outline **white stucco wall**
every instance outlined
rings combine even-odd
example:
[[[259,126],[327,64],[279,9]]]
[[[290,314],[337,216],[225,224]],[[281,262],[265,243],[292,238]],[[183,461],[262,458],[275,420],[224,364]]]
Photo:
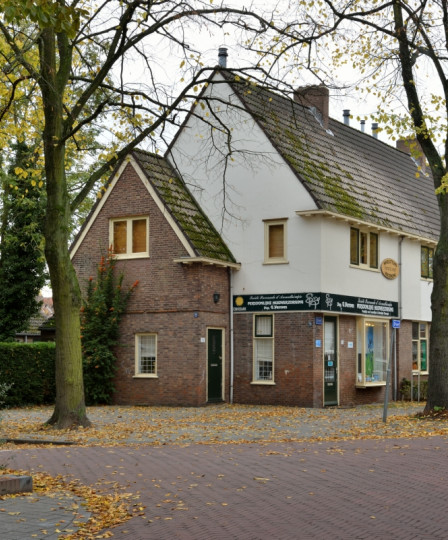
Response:
[[[431,284],[420,279],[420,243],[403,239],[400,255],[400,236],[381,232],[379,239],[379,261],[389,258],[402,262],[400,277],[389,281],[378,271],[350,267],[350,224],[336,219],[297,216],[296,211],[316,209],[316,205],[307,191],[273,147],[264,133],[246,112],[229,108],[224,103],[232,99],[228,84],[213,86],[213,94],[221,96],[223,103],[215,105],[215,111],[225,126],[233,128],[228,134],[233,148],[231,158],[226,160],[225,153],[228,149],[227,136],[191,115],[187,126],[179,135],[172,149],[171,160],[178,169],[207,215],[221,234],[238,262],[242,264],[241,269],[234,273],[234,294],[262,294],[308,292],[321,292],[402,302],[402,318],[417,320],[431,320],[429,299]],[[264,265],[264,220],[287,218],[287,264]],[[197,106],[196,113],[206,114],[208,109]],[[205,119],[212,124],[216,122],[210,114]]]

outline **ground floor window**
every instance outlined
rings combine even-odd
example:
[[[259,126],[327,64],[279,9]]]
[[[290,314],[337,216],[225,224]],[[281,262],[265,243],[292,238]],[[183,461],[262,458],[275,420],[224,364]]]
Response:
[[[357,386],[363,387],[367,386],[384,385],[386,381],[387,360],[389,337],[389,325],[388,321],[359,318],[357,328]]]
[[[274,326],[273,315],[254,315],[254,328],[253,345],[254,355],[253,378],[253,382],[258,383],[268,383],[274,381],[273,367],[274,365]]]
[[[135,376],[157,377],[157,334],[152,334],[135,334]]]
[[[428,336],[429,332],[427,323],[417,322],[412,322],[412,368],[414,372],[427,373],[428,371]]]

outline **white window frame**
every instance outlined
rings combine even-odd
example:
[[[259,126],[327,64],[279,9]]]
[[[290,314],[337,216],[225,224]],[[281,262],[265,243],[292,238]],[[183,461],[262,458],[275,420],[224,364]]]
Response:
[[[433,262],[435,249],[429,246],[422,245],[421,247],[420,268],[420,273],[421,279],[431,281],[433,281]],[[422,270],[422,265],[423,253],[426,252],[427,254],[428,262],[427,260],[428,268],[428,276],[424,276]],[[432,257],[430,256],[431,254],[432,252]]]
[[[110,219],[109,224],[109,245],[114,249],[114,223],[125,221],[126,223],[126,253],[114,253],[114,257],[118,259],[125,259],[149,257],[149,216],[132,216],[130,217],[123,217]],[[132,249],[132,221],[146,220],[146,242],[145,251],[133,253],[130,249]]]
[[[350,243],[349,247],[350,255],[350,266],[354,268],[358,268],[365,269],[373,271],[379,271],[379,250],[380,236],[379,232],[377,232],[367,229],[359,227],[350,227]],[[356,263],[352,261],[351,253],[352,241],[351,234],[352,230],[357,231],[358,240],[357,251],[357,256],[358,262]],[[370,255],[370,251],[371,235],[375,235],[377,244],[376,261],[376,266],[371,266]],[[367,236],[367,263],[361,263],[361,235],[363,234]]]
[[[389,320],[369,317],[359,317],[357,321],[357,358],[356,381],[356,387],[361,388],[380,386],[386,386],[386,379],[387,359],[390,342],[390,327]],[[385,329],[385,341],[382,345],[384,359],[379,358],[378,351],[380,347],[374,341],[373,346],[370,368],[368,370],[366,351],[367,353],[366,338],[367,328],[371,325],[374,329],[376,325],[381,325],[383,330]],[[378,369],[382,363],[382,370]],[[383,376],[381,379],[381,372]]]
[[[412,326],[411,330],[412,338],[412,359],[413,363],[412,368],[412,372],[416,374],[420,373],[425,375],[429,373],[429,327],[428,323],[420,321],[412,321]],[[426,362],[427,370],[421,370],[421,360],[422,344],[423,340],[426,344]],[[414,368],[414,342],[417,346],[417,366],[418,367]],[[418,337],[414,339],[414,325],[418,325]],[[423,325],[425,330],[425,334],[422,338],[421,333],[421,327]]]
[[[158,356],[157,349],[157,333],[139,333],[135,335],[135,371],[134,378],[158,378],[157,371]],[[151,336],[154,337],[155,360],[154,361],[154,373],[141,373],[141,337]]]
[[[275,384],[274,375],[274,367],[275,365],[274,360],[275,356],[274,351],[274,314],[254,314],[253,319],[253,367],[252,384],[271,385]],[[266,345],[271,347],[271,378],[269,379],[259,378],[259,367],[257,355],[257,348],[259,344],[264,346]],[[270,333],[262,334],[257,333],[257,319],[263,317],[270,318],[271,322],[271,329]]]
[[[264,264],[283,264],[288,263],[287,252],[287,218],[280,219],[274,219],[264,220]],[[280,224],[283,228],[283,255],[280,257],[271,257],[269,254],[269,248],[270,228],[273,226],[280,226]]]

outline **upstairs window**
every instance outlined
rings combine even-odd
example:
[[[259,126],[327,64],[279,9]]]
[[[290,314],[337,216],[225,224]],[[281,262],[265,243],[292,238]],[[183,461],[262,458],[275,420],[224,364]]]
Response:
[[[145,257],[149,255],[148,235],[149,229],[149,221],[147,217],[133,217],[131,218],[123,218],[111,220],[110,225],[110,242],[114,254],[119,258]]]
[[[351,227],[350,232],[350,264],[367,268],[378,269],[378,234]]]
[[[433,279],[433,267],[434,249],[426,246],[421,246],[421,277],[428,279]]]
[[[286,219],[280,220],[269,220],[265,221],[265,253],[264,262],[270,264],[283,263],[287,262],[286,245]]]

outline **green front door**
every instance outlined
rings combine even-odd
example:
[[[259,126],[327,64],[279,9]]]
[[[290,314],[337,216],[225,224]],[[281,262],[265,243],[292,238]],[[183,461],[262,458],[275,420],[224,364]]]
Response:
[[[338,405],[338,366],[337,343],[337,318],[333,317],[325,317],[324,320],[324,406]]]
[[[208,329],[207,342],[208,381],[208,402],[218,401],[222,401],[223,396],[222,393],[222,340],[223,331],[220,329]]]

